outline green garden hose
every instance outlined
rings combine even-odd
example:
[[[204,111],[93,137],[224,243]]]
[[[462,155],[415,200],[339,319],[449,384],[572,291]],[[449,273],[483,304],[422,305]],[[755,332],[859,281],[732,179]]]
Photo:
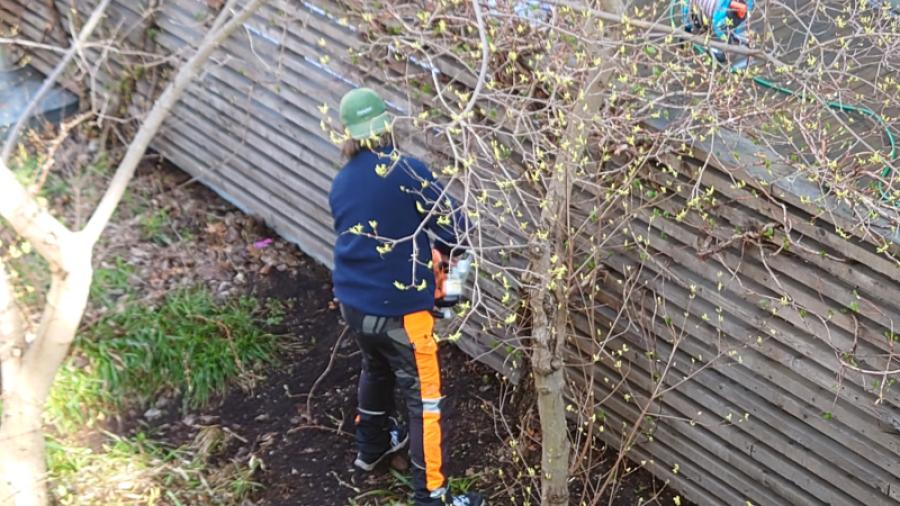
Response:
[[[882,129],[890,151],[888,155],[889,162],[897,161],[898,153],[896,139],[892,130],[882,117],[868,107],[843,103],[838,101],[829,101],[825,104],[830,108],[844,112],[862,115],[872,120]],[[778,92],[791,97],[796,97],[803,101],[807,98],[805,94],[778,84],[761,76],[755,76],[751,79],[760,87]],[[673,28],[679,28],[676,18],[675,9],[676,5],[689,0],[672,0],[670,4],[670,20]],[[883,200],[891,203],[892,200],[882,181],[878,180],[877,187]],[[885,165],[880,174],[882,179],[887,179],[892,173],[891,165]],[[706,53],[709,49],[698,43],[694,42],[692,46],[697,53]],[[741,70],[734,67],[729,67],[730,71],[735,73]]]

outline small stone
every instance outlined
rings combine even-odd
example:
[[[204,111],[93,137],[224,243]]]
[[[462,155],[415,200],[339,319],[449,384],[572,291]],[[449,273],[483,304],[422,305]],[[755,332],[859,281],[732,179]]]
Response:
[[[156,420],[162,416],[162,411],[159,409],[154,407],[147,410],[144,414],[144,418],[150,421]]]
[[[394,469],[401,472],[406,472],[409,468],[409,464],[405,457],[397,452],[392,458],[390,462],[390,466]]]

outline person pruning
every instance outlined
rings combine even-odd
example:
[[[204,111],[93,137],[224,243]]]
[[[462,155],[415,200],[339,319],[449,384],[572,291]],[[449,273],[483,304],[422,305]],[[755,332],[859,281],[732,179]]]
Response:
[[[340,118],[350,137],[342,150],[346,163],[333,180],[329,198],[337,238],[334,248],[333,286],[344,320],[355,332],[362,355],[362,368],[358,388],[358,414],[356,418],[356,438],[358,453],[353,465],[368,472],[387,456],[402,450],[408,442],[416,506],[483,506],[484,500],[478,493],[451,496],[446,475],[448,425],[442,411],[444,404],[438,346],[433,336],[435,295],[435,277],[432,269],[433,247],[448,259],[460,250],[469,225],[458,204],[449,197],[423,162],[400,154],[393,144],[390,129],[392,120],[382,99],[372,89],[360,88],[348,92],[340,101]],[[408,429],[394,418],[393,392],[395,385],[402,391],[408,414]]]
[[[713,37],[723,42],[734,44],[747,45],[746,31],[754,0],[682,0],[682,17],[687,32],[694,33],[709,31]],[[717,49],[711,49],[712,54],[721,62],[725,62],[725,53]]]

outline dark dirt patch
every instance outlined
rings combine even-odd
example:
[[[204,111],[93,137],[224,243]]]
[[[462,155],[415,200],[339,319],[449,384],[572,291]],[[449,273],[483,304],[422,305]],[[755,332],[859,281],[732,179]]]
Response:
[[[331,298],[330,272],[306,259],[295,276],[269,274],[255,281],[257,295],[289,302],[291,307],[284,322],[273,331],[288,335],[285,353],[266,373],[267,379],[250,393],[235,388],[216,408],[182,417],[170,411],[156,423],[154,432],[178,445],[192,440],[198,430],[205,426],[215,425],[232,435],[230,447],[218,455],[220,460],[244,459],[251,453],[264,465],[254,478],[262,485],[252,499],[255,505],[306,505],[345,506],[357,497],[359,504],[389,504],[384,500],[403,498],[407,493],[405,486],[384,464],[372,474],[358,473],[351,465],[356,452],[352,432],[360,358],[352,335],[348,332],[342,339],[332,367],[316,389],[312,405],[313,421],[305,417],[307,393],[326,368],[343,327]],[[473,476],[495,472],[504,443],[496,436],[487,403],[499,397],[501,384],[493,371],[471,359],[452,345],[440,350],[445,371],[444,386],[448,399],[447,415],[452,422],[450,436],[451,457],[447,471],[453,476]]]
[[[264,487],[254,499],[261,505],[344,505],[366,492],[376,491],[375,496],[359,500],[364,504],[378,504],[378,493],[402,498],[405,493],[401,482],[392,475],[387,464],[371,475],[356,472],[351,464],[356,451],[352,433],[360,358],[352,335],[348,333],[342,339],[331,369],[317,387],[312,404],[312,421],[305,419],[306,394],[327,367],[334,346],[343,328],[331,299],[331,286],[322,282],[330,275],[319,270],[313,278],[275,279],[264,291],[269,295],[298,300],[294,314],[284,326],[296,335],[300,350],[286,357],[280,370],[272,375],[263,388],[250,397],[237,392],[227,397],[218,412],[221,423],[250,441],[252,449],[267,467],[258,478]],[[473,475],[492,467],[501,446],[479,397],[497,398],[499,383],[490,369],[473,362],[455,347],[447,346],[441,352],[445,371],[445,391],[449,398],[447,415],[452,421],[450,437],[451,457],[447,472],[455,476]]]
[[[329,271],[304,259],[296,276],[270,274],[255,280],[257,295],[291,302],[292,308],[276,332],[288,335],[289,345],[280,361],[267,371],[267,379],[252,392],[232,391],[217,408],[179,420],[172,420],[168,432],[177,439],[189,440],[202,423],[218,425],[236,436],[230,448],[219,457],[225,461],[255,455],[264,465],[254,478],[262,485],[251,499],[256,506],[297,505],[346,506],[355,500],[362,505],[385,505],[408,495],[408,489],[386,463],[370,475],[355,471],[351,463],[356,451],[351,427],[355,411],[359,358],[352,335],[343,336],[331,369],[318,386],[312,403],[314,420],[310,424],[304,416],[307,393],[326,368],[343,326],[332,300]],[[496,417],[500,403],[511,431],[535,434],[536,420],[527,403],[510,396],[510,390],[492,370],[478,363],[453,346],[444,346],[441,351],[445,389],[449,402],[447,416],[451,420],[449,476],[472,478],[473,487],[492,497],[491,504],[526,504],[520,495],[528,478],[513,478],[523,467],[512,463],[508,434]],[[620,483],[613,500],[598,503],[619,506],[643,504],[661,487],[648,472],[632,473]],[[532,442],[519,450],[528,461],[539,462],[539,447],[534,436],[516,439]],[[667,491],[660,495],[659,504],[673,504],[674,493]]]

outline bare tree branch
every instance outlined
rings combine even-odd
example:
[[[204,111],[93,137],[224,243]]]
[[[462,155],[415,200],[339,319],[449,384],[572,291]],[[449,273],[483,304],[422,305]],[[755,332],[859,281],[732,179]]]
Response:
[[[65,54],[68,50],[64,48],[50,44],[40,43],[20,38],[16,38],[0,37],[0,45],[9,45],[25,47],[32,49],[36,49]]]
[[[149,144],[161,127],[169,112],[200,71],[203,65],[211,54],[237,27],[242,25],[266,0],[253,0],[238,14],[220,28],[207,34],[196,52],[181,68],[173,80],[156,102],[146,117],[140,129],[136,135],[112,179],[108,188],[81,234],[92,243],[99,238],[125,192],[128,183],[131,179]],[[219,26],[230,11],[224,8],[214,26]]]
[[[4,188],[4,198],[0,199],[0,213],[10,224],[18,234],[30,242],[35,248],[51,265],[51,269],[56,270],[62,269],[65,261],[61,248],[71,237],[71,232],[44,207],[39,204],[19,182],[5,163],[0,162],[0,188]]]
[[[32,98],[30,102],[14,126],[9,132],[7,139],[0,154],[0,162],[7,162],[17,141],[19,133],[36,108],[54,85],[59,77],[65,70],[75,55],[80,53],[83,46],[103,17],[106,9],[109,5],[111,0],[102,0],[100,4],[97,6],[79,34],[55,68],[45,80],[41,87]]]

